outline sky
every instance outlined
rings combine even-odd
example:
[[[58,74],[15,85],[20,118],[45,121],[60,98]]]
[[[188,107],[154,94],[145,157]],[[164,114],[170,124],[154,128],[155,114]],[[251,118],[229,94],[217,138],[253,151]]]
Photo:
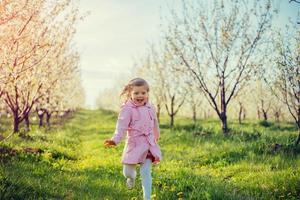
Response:
[[[152,41],[157,41],[160,37],[160,16],[168,12],[167,5],[175,5],[180,3],[180,0],[80,0],[79,7],[81,13],[90,12],[84,20],[79,22],[74,40],[76,44],[77,49],[81,56],[80,66],[83,86],[85,90],[86,102],[86,107],[91,108],[95,108],[95,101],[101,91],[107,88],[111,88],[115,82],[116,79],[127,78],[130,70],[134,63],[134,59],[142,56],[146,51]],[[287,21],[288,17],[295,17],[300,8],[300,4],[294,3],[288,3],[288,0],[280,0],[280,15],[275,19],[282,27]]]

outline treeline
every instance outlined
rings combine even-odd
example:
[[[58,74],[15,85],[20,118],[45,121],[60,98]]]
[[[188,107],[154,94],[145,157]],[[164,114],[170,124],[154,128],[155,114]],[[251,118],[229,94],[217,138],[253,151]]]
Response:
[[[80,18],[77,8],[73,1],[69,0],[56,1],[48,0],[6,0],[0,2],[0,88],[1,116],[11,116],[12,120],[13,133],[19,132],[21,123],[25,122],[27,132],[30,126],[30,115],[38,116],[40,126],[43,126],[45,116],[48,127],[50,124],[51,116],[56,115],[62,116],[73,111],[83,104],[84,98],[79,69],[79,54],[74,49],[74,45],[72,39],[76,31],[75,26]]]
[[[169,14],[163,20],[162,37],[159,42],[152,44],[146,55],[136,62],[137,72],[134,76],[141,76],[150,82],[151,90],[151,100],[156,104],[158,117],[163,109],[170,117],[170,126],[174,125],[175,117],[181,110],[189,108],[192,117],[196,121],[198,113],[202,113],[203,119],[215,116],[220,120],[222,131],[226,136],[229,132],[228,123],[228,113],[234,114],[241,124],[245,118],[256,118],[268,121],[271,115],[277,121],[289,119],[293,120],[298,127],[299,135],[295,140],[296,145],[300,142],[300,46],[300,32],[298,19],[293,19],[283,28],[275,28],[274,19],[278,13],[273,1],[224,1],[218,0],[213,2],[201,1],[183,1],[181,9],[171,9]],[[97,103],[101,105],[105,99],[103,99]],[[105,96],[105,90],[101,96]]]

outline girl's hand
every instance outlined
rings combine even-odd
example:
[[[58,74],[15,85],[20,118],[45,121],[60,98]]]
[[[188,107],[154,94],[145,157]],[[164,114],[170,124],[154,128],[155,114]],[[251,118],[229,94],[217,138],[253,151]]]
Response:
[[[158,164],[160,161],[158,157],[154,157],[154,161],[153,164]]]
[[[108,139],[104,141],[104,145],[108,147],[116,146],[116,144],[113,140],[109,139]]]

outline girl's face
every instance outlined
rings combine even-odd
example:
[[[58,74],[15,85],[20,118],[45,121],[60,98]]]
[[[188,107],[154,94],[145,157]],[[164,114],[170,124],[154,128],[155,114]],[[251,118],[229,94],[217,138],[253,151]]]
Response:
[[[131,98],[132,101],[138,106],[140,106],[145,105],[145,104],[148,100],[148,94],[147,87],[145,86],[133,86],[130,94]]]

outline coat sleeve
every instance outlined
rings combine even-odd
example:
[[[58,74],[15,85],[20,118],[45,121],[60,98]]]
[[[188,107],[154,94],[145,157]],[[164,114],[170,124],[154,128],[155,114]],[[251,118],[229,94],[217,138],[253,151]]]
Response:
[[[131,111],[130,107],[124,106],[123,106],[119,114],[117,122],[116,127],[114,134],[112,138],[113,141],[117,144],[121,141],[129,127],[129,126],[131,119]]]
[[[153,127],[154,137],[156,142],[159,140],[160,136],[160,132],[159,125],[158,121],[155,107],[153,105],[154,120],[154,129]]]

